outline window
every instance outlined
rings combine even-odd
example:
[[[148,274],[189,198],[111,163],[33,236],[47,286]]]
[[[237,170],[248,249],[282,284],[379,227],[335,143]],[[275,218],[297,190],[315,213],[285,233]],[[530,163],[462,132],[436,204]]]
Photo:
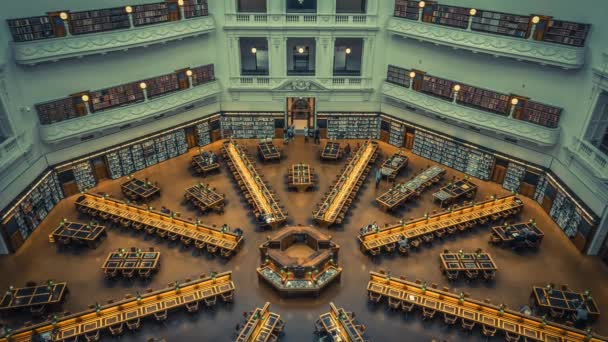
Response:
[[[608,92],[604,91],[598,97],[595,109],[589,122],[585,139],[595,146],[608,156]]]
[[[286,12],[316,13],[317,9],[317,0],[286,0]],[[330,0],[323,0],[328,1]]]
[[[360,76],[361,74],[362,53],[363,47],[363,40],[360,38],[339,38],[335,40],[334,59],[334,65],[333,72],[334,76]]]
[[[287,75],[315,75],[315,40],[311,38],[289,38],[287,41]]]
[[[267,76],[269,73],[269,65],[268,44],[266,38],[240,38],[240,51],[241,71],[241,75],[254,75]]]
[[[264,13],[267,11],[266,4],[266,0],[236,0],[237,2],[237,10],[238,12],[259,13]]]
[[[366,13],[366,0],[336,0],[336,13]]]
[[[0,145],[10,137],[12,136],[12,131],[7,112],[1,98],[0,99]]]

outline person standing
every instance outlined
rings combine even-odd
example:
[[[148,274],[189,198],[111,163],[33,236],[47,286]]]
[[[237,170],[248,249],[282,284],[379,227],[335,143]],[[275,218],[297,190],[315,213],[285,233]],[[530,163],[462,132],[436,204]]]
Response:
[[[308,137],[309,131],[308,125],[307,124],[304,128],[304,139],[305,143],[308,143],[309,135]]]
[[[382,174],[380,168],[376,168],[375,179],[375,183],[376,189],[378,188],[382,177]]]
[[[318,127],[316,127],[314,131],[314,143],[316,144],[320,144],[320,132]]]

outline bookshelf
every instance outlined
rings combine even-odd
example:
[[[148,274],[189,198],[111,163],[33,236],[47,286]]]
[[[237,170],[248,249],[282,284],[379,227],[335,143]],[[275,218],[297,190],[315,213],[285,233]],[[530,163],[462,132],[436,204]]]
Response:
[[[342,114],[330,113],[320,114],[318,115],[328,115],[327,124],[327,139],[378,139],[379,135],[380,119],[376,116],[358,116],[357,113],[346,113]]]
[[[133,22],[134,26],[141,26],[155,24],[169,21],[169,8],[168,4],[164,2],[159,3],[145,4],[133,6]]]
[[[457,103],[467,106],[498,114],[507,115],[509,114],[509,103],[510,97],[509,95],[496,92],[468,85],[462,85],[457,97]]]
[[[526,16],[483,10],[477,10],[476,15],[472,18],[471,30],[515,37],[526,38],[528,34],[529,30],[530,16]]]
[[[146,162],[144,156],[143,149],[141,144],[135,144],[131,146],[131,153],[133,162],[134,170],[134,171],[138,171],[144,169],[146,166]]]
[[[450,100],[453,98],[453,87],[456,83],[453,81],[429,75],[424,75],[422,79],[423,81],[421,91],[432,96],[438,97]]]
[[[130,149],[129,147],[118,150],[118,153],[120,157],[120,162],[122,170],[122,176],[131,174],[136,170],[131,152],[131,148]]]
[[[121,29],[130,28],[130,23],[129,16],[124,7],[118,7],[112,8],[74,12],[70,12],[70,22],[69,20],[71,34],[76,35],[86,34]]]
[[[177,74],[175,73],[168,74],[159,76],[144,80],[147,86],[147,92],[148,98],[152,98],[160,96],[176,91],[180,89]]]
[[[208,16],[208,7],[207,0],[185,0],[183,7],[184,16],[186,19],[191,18],[204,16]]]
[[[252,114],[248,115],[244,113],[241,115],[222,116],[221,120],[222,138],[235,138],[250,139],[254,138],[261,139],[274,137],[274,117],[270,115],[264,116],[261,114]]]
[[[503,188],[512,191],[518,192],[522,181],[524,178],[526,173],[526,169],[525,167],[515,163],[509,162],[506,172],[505,177],[502,184]]]
[[[207,83],[215,80],[214,71],[214,67],[213,63],[208,65],[201,66],[191,69],[193,73],[192,78],[192,83],[194,87],[198,85]]]
[[[49,102],[35,105],[41,125],[46,125],[74,118],[81,116],[77,111],[72,97],[66,98]]]
[[[470,9],[461,7],[442,5],[435,4],[424,8],[424,14],[423,21],[440,25],[467,29],[470,15],[469,13]]]
[[[159,163],[168,159],[168,151],[166,142],[167,142],[166,136],[160,136],[162,137],[155,138],[154,141],[156,156],[157,162]]]
[[[409,76],[410,70],[391,65],[389,64],[387,74],[387,82],[399,85],[404,87],[409,88],[410,82],[410,78]]]
[[[105,110],[121,106],[136,102],[140,102],[144,100],[144,95],[142,90],[139,86],[139,82],[134,82],[130,83],[90,92],[90,100],[92,104],[91,110],[94,112]]]
[[[55,38],[55,35],[53,25],[49,16],[37,16],[35,17],[17,19],[8,19],[7,22],[14,42],[22,42],[39,40],[44,39]]]
[[[590,25],[586,24],[577,23],[558,20],[548,20],[546,28],[543,34],[543,41],[554,43],[579,47],[583,47],[585,43],[586,37],[590,29]]]
[[[80,191],[83,192],[88,190],[94,187],[97,183],[90,161],[84,161],[86,162],[79,163],[73,166],[72,169],[74,176],[76,182]]]
[[[541,175],[538,182],[535,193],[533,197],[535,201],[542,205],[543,203],[546,190],[547,189],[548,179],[545,175]]]
[[[418,6],[419,1],[409,0],[395,0],[395,7],[394,16],[408,19],[413,20],[419,20],[419,4]]]
[[[174,132],[174,136],[176,145],[176,150],[177,154],[175,156],[183,154],[187,152],[189,147],[188,146],[187,138],[186,133],[184,129],[180,129],[180,130]]]
[[[569,238],[573,238],[576,234],[581,220],[579,215],[576,211],[574,204],[560,191],[558,191],[550,211],[549,214],[557,224]],[[578,216],[578,219],[573,217]]]
[[[557,128],[559,121],[562,109],[560,108],[547,105],[532,101],[526,101],[522,114],[518,115],[516,118],[520,120],[526,121],[547,127],[553,128]]]
[[[122,170],[121,161],[120,154],[119,156],[119,151],[114,151],[105,155],[107,168],[111,179],[116,179],[121,177],[124,175]]]
[[[196,125],[197,141],[198,146],[203,146],[207,145],[211,143],[210,130],[209,122],[207,121],[206,121]]]
[[[158,163],[158,158],[156,152],[154,141],[155,140],[149,140],[145,141],[141,144],[142,152],[143,157],[145,161],[145,166],[148,167],[154,165]]]
[[[403,147],[404,141],[404,135],[405,129],[404,125],[401,124],[396,122],[391,122],[390,124],[389,139],[389,144],[390,144],[397,147]]]

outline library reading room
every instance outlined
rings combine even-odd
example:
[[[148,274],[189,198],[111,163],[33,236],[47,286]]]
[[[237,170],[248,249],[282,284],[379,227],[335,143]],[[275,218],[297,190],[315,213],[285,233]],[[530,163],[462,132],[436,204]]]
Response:
[[[248,342],[488,342],[608,342],[608,252],[608,0],[112,0],[37,0],[30,3],[4,0],[0,8],[0,342],[86,341],[159,342],[219,341]]]

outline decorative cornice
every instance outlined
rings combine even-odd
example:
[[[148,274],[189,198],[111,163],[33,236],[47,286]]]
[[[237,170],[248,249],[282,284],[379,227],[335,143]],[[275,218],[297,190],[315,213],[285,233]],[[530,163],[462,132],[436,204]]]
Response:
[[[109,52],[117,50],[124,50],[135,47],[144,46],[201,35],[216,30],[213,17],[200,17],[191,19],[182,20],[121,30],[43,40],[17,43],[12,43],[16,63],[22,64],[32,64],[69,58]]]
[[[129,123],[142,120],[154,116],[159,115],[204,99],[220,93],[221,88],[218,82],[213,82],[208,84],[195,87],[190,89],[179,91],[157,98],[148,100],[144,102],[88,115],[78,118],[64,121],[49,125],[44,125],[40,126],[40,134],[42,139],[48,143],[57,143],[62,141],[68,139],[91,133],[98,132]]]
[[[257,76],[243,76],[241,77],[232,77],[230,80],[229,90],[232,92],[238,92],[242,91],[251,92],[258,92],[262,91],[279,93],[304,91],[314,93],[351,92],[362,92],[369,93],[373,92],[370,78],[360,77],[342,77],[338,76],[321,78],[322,77],[279,77]]]
[[[320,28],[337,31],[343,30],[374,31],[379,31],[378,16],[374,14],[329,14],[297,13],[269,14],[259,13],[255,14],[251,13],[226,13],[223,28],[227,30],[256,29],[261,29],[271,31],[283,31],[287,29],[302,30],[317,30]]]
[[[545,65],[552,65],[569,69],[582,67],[585,61],[585,47],[576,47],[527,39],[523,39],[472,31],[405,19],[392,18],[388,21],[387,30],[392,33],[401,36],[472,51],[477,52],[529,61]]]
[[[558,142],[559,134],[559,128],[553,129],[526,122],[460,105],[402,87],[390,84],[385,82],[382,87],[382,91],[383,95],[412,106],[420,108],[429,113],[440,116],[485,130],[492,131],[498,134],[542,146],[553,146]]]

